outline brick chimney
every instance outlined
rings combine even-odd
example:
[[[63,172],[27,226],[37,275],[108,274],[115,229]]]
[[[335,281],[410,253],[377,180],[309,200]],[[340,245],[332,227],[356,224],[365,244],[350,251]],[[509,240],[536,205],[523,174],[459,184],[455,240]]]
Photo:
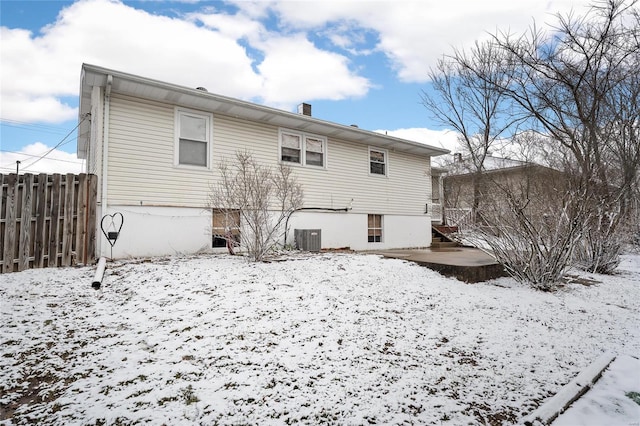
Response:
[[[306,103],[302,103],[298,105],[298,113],[303,115],[310,116],[312,115],[311,109],[311,105]]]

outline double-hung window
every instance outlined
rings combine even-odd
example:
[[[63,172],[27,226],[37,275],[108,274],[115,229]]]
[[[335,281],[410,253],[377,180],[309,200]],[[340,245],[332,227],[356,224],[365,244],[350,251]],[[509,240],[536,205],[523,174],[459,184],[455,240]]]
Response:
[[[386,150],[379,149],[375,148],[369,148],[369,152],[370,174],[386,176],[387,174],[387,161],[388,155]]]
[[[372,243],[373,242],[382,242],[382,232],[383,230],[382,215],[376,214],[368,214],[368,242]]]
[[[325,140],[317,137],[305,136],[305,161],[307,165],[311,165],[315,166],[324,167],[324,152]]]
[[[281,129],[279,133],[280,145],[280,162],[295,164],[302,166],[326,167],[326,157],[327,141],[325,137],[288,130]]]
[[[302,135],[285,132],[281,132],[280,136],[281,148],[281,161],[291,163],[302,164]]]
[[[176,164],[181,165],[205,167],[209,167],[211,136],[212,118],[211,114],[202,113],[184,109],[176,109]]]

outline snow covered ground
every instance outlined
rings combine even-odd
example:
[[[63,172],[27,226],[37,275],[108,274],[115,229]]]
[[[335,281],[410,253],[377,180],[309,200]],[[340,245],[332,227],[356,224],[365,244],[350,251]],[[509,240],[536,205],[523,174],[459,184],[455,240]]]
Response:
[[[0,275],[0,424],[188,424],[374,424],[511,424],[519,421],[606,350],[634,356],[640,353],[640,255],[627,255],[616,276],[585,275],[599,282],[593,285],[571,284],[552,294],[528,289],[507,278],[481,284],[468,285],[411,263],[372,255],[337,253],[293,256],[290,260],[255,264],[224,255],[109,263],[101,290],[91,289],[94,268],[43,269]]]
[[[640,425],[640,372],[640,359],[627,355],[621,355],[605,370],[602,376],[590,390],[572,405],[553,422],[553,426],[573,426],[578,425],[591,426],[614,425]]]

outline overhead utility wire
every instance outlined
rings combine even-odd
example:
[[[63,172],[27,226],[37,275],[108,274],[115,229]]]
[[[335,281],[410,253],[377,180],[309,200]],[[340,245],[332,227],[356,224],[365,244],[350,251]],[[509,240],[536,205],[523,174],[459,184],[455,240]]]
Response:
[[[16,154],[28,157],[38,158],[41,156],[39,155],[29,154],[21,152],[8,150],[4,150],[0,149],[0,152],[15,154]],[[53,158],[48,159],[51,161],[58,161],[72,163],[76,163],[76,161],[70,160],[59,159]],[[13,164],[16,162],[12,162]]]
[[[4,150],[0,149],[0,152],[3,152],[15,154],[27,157],[31,157],[40,159],[48,154],[39,155],[29,154],[26,153],[8,150]],[[53,158],[49,158],[48,161],[58,161],[72,163],[76,163],[76,161]],[[15,163],[14,160],[6,165],[0,166],[0,168],[8,169],[12,168]],[[70,140],[58,146],[59,147],[63,146],[71,142],[73,140]],[[87,133],[83,134],[84,135]]]
[[[4,126],[21,128],[25,130],[45,133],[56,134],[63,134],[66,130],[61,127],[51,126],[43,124],[33,123],[23,121],[1,118],[0,116],[0,124]]]
[[[82,118],[78,124],[56,145],[44,154],[35,160],[31,163],[23,167],[23,171],[28,168],[31,167],[43,159],[56,149],[64,144],[66,139],[87,119],[90,114],[88,113],[82,116]],[[71,141],[67,141],[67,143]]]

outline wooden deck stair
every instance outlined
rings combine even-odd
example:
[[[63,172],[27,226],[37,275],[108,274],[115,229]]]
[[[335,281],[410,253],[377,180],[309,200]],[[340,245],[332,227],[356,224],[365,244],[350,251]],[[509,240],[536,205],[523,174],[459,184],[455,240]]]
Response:
[[[453,232],[457,232],[457,227],[452,227],[444,225],[433,225],[432,228],[432,239],[431,248],[448,248],[457,247],[460,245],[446,235]]]

